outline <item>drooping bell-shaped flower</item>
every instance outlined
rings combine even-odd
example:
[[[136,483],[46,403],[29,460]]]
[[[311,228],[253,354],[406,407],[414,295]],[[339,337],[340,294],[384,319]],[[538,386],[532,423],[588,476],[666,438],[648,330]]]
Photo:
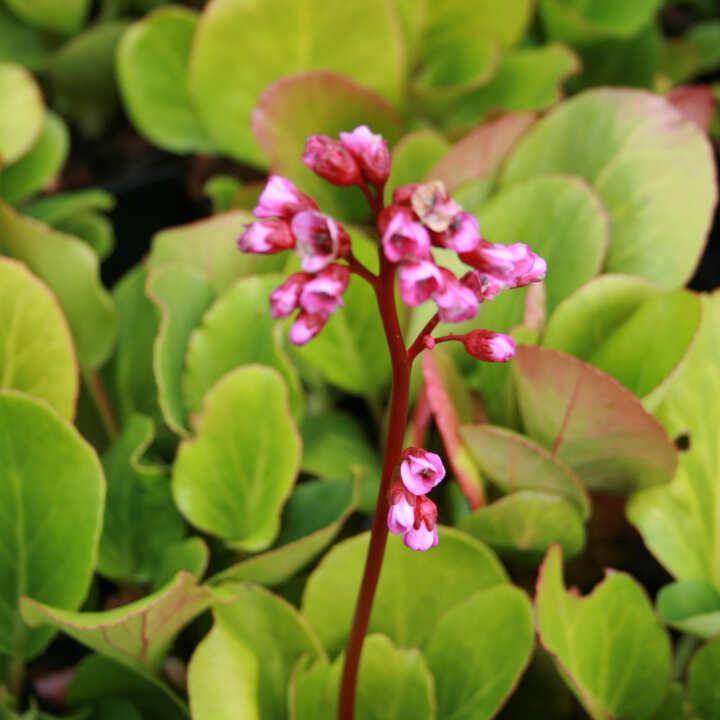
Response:
[[[363,178],[369,183],[375,185],[383,185],[389,177],[391,166],[391,156],[386,142],[381,135],[372,133],[366,125],[357,126],[352,132],[340,132],[341,143],[346,147],[356,160],[360,168]]]
[[[355,185],[360,181],[362,176],[360,167],[356,159],[347,148],[341,142],[326,135],[314,135],[307,138],[303,159],[304,163],[314,172],[334,185],[343,186]]]
[[[303,288],[313,276],[308,273],[301,273],[299,272],[292,275],[282,284],[271,293],[270,297],[271,313],[273,318],[282,318],[287,317],[300,307],[300,296]]]
[[[462,210],[452,218],[448,226],[444,231],[437,233],[433,233],[433,239],[434,243],[440,246],[460,252],[469,252],[474,250],[481,241],[479,225],[475,217],[471,214]]]
[[[514,356],[516,347],[514,339],[511,336],[482,329],[478,329],[470,332],[465,335],[462,340],[468,353],[474,357],[489,362],[506,362]]]
[[[398,274],[400,293],[405,303],[412,306],[420,305],[428,300],[442,288],[443,279],[440,269],[434,262],[427,260],[401,263]]]
[[[438,314],[441,322],[454,323],[470,320],[478,313],[479,302],[474,292],[469,288],[461,283],[451,271],[445,268],[439,268],[443,278],[442,286],[433,297],[438,306]]]
[[[350,272],[347,266],[332,263],[304,284],[299,300],[300,306],[309,313],[331,315],[336,309],[342,305],[342,296],[348,288]]]
[[[403,534],[414,525],[415,517],[415,506],[417,501],[417,497],[408,491],[402,483],[398,481],[393,484],[390,491],[390,507],[388,513],[388,527],[390,531],[395,534]]]
[[[404,534],[403,539],[406,546],[410,549],[418,551],[425,551],[438,545],[439,538],[437,528],[437,508],[434,502],[426,497],[419,497],[414,508],[414,520],[413,524]]]
[[[430,248],[430,236],[426,228],[418,222],[413,213],[409,208],[403,206],[391,205],[383,211],[379,223],[382,233],[381,240],[385,256],[392,262],[399,262],[407,260],[423,260],[429,256]]]
[[[289,332],[289,338],[292,343],[298,346],[302,346],[308,342],[318,334],[326,324],[329,316],[322,314],[312,314],[305,311],[301,311],[295,320]]]
[[[289,224],[285,220],[269,218],[250,223],[238,239],[238,246],[241,251],[252,254],[273,254],[293,248],[295,244],[295,240]]]
[[[291,181],[281,176],[271,175],[259,199],[258,204],[253,212],[256,217],[260,218],[279,217],[288,220],[292,219],[293,215],[304,210],[318,210],[317,203],[305,194],[299,191]]]
[[[416,495],[424,495],[443,480],[445,476],[445,470],[441,458],[436,454],[417,447],[409,447],[404,450],[401,457],[400,470],[400,477],[407,490]]]
[[[350,245],[349,237],[340,224],[332,218],[317,211],[303,211],[294,216],[291,223],[292,231],[296,239],[296,250],[301,259],[301,267],[308,272],[318,272],[335,260],[346,256]]]

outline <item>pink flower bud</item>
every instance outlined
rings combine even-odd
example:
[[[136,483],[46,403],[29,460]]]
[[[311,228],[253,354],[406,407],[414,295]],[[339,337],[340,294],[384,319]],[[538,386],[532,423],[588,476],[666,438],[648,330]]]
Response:
[[[308,273],[294,273],[287,280],[271,293],[270,297],[271,313],[273,318],[282,318],[287,317],[299,307],[300,296],[304,285],[313,277]]]
[[[348,288],[350,273],[348,267],[333,262],[303,286],[299,301],[300,306],[310,314],[323,314],[329,317],[342,303],[342,296]]]
[[[412,195],[418,187],[420,183],[414,183],[397,187],[393,193],[393,205],[400,205],[408,207],[412,207]]]
[[[243,234],[238,238],[238,247],[243,252],[255,254],[272,254],[290,249],[296,244],[290,226],[286,221],[278,219],[266,219],[249,224]]]
[[[468,333],[463,337],[463,342],[468,353],[474,357],[487,362],[506,362],[514,356],[515,352],[515,342],[511,336],[486,330],[479,329]]]
[[[350,240],[343,228],[332,218],[316,211],[303,211],[294,216],[291,223],[292,230],[297,240],[297,252],[301,259],[302,268],[309,272],[317,272],[323,269],[335,259],[346,256],[350,246]]]
[[[291,328],[289,334],[289,338],[292,343],[298,346],[304,345],[318,334],[326,324],[328,316],[321,314],[312,314],[301,310]]]
[[[413,526],[406,531],[403,538],[405,545],[410,549],[420,551],[424,551],[429,549],[438,545],[437,518],[437,508],[434,502],[426,497],[419,497],[415,506],[415,516]]]
[[[446,323],[461,322],[472,319],[478,313],[479,301],[472,289],[462,284],[451,271],[445,268],[440,268],[443,279],[442,287],[433,297],[438,306],[438,313],[441,321]]]
[[[443,183],[439,180],[427,183],[419,184],[415,189],[411,197],[412,208],[423,224],[433,231],[442,232],[448,229],[453,218],[461,212],[462,208],[448,196]]]
[[[409,447],[404,450],[401,457],[400,472],[401,480],[408,491],[416,495],[424,495],[441,482],[445,475],[445,470],[440,457],[436,454],[417,447]]]
[[[473,251],[481,241],[480,236],[479,225],[475,217],[469,213],[462,211],[453,217],[447,229],[439,233],[432,233],[433,242],[441,246],[462,253]]]
[[[307,138],[303,159],[304,163],[314,172],[334,185],[343,186],[349,186],[357,184],[361,179],[361,173],[360,168],[356,160],[347,148],[339,141],[324,135],[314,135]]]
[[[431,261],[421,261],[402,263],[399,268],[399,281],[400,293],[405,303],[412,306],[417,306],[427,301],[442,287],[443,279],[439,268]]]
[[[349,133],[341,131],[340,136],[342,143],[350,152],[357,161],[364,179],[370,184],[381,185],[385,183],[389,177],[391,166],[391,156],[386,142],[381,135],[372,133],[366,125],[361,125]]]
[[[308,196],[300,192],[290,180],[273,174],[269,179],[264,190],[260,196],[258,204],[254,211],[254,215],[259,218],[280,217],[290,220],[295,213],[305,210],[317,210],[317,204]]]
[[[508,288],[508,284],[493,275],[490,275],[478,270],[474,270],[467,273],[461,279],[462,284],[472,290],[476,297],[481,302],[488,300],[493,300],[499,292]]]
[[[531,250],[529,246],[523,243],[517,243],[509,245],[496,244],[481,240],[477,247],[469,252],[460,252],[460,259],[467,264],[488,275],[493,276],[504,283],[507,288],[521,287],[544,278],[547,269],[545,261]]]
[[[547,264],[545,260],[533,252],[529,247],[525,246],[527,249],[527,253],[522,262],[518,262],[516,269],[515,282],[515,287],[523,287],[531,283],[542,280],[546,276],[547,268]]]
[[[392,262],[399,262],[405,260],[421,260],[428,257],[430,249],[430,237],[425,227],[416,221],[415,217],[409,208],[395,205],[391,205],[384,209],[378,222],[382,233],[382,243],[385,256]]]
[[[417,499],[415,495],[407,491],[401,482],[395,482],[390,491],[390,507],[387,521],[390,532],[397,534],[403,534],[414,525],[415,517],[415,507]]]

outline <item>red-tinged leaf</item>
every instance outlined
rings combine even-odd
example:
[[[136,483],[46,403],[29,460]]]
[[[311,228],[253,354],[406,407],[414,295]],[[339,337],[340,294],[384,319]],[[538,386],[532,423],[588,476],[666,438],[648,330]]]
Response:
[[[430,406],[426,387],[423,383],[418,394],[411,420],[412,446],[424,447],[432,418],[432,409]]]
[[[422,353],[422,367],[427,399],[444,443],[453,472],[472,509],[476,509],[485,504],[483,484],[477,466],[459,432],[460,424],[472,422],[472,404],[470,396],[462,387],[462,380],[455,367],[450,354],[438,348],[431,352]]]
[[[492,174],[502,163],[521,136],[533,125],[537,118],[537,114],[532,112],[517,112],[506,114],[475,129],[452,146],[448,153],[444,156],[428,175],[429,178],[441,179],[449,189],[455,188],[470,180],[482,179]]]
[[[668,94],[667,99],[686,119],[694,123],[705,133],[709,132],[713,115],[715,110],[715,99],[711,85],[696,84],[677,87]]]
[[[520,411],[527,433],[540,444],[549,449],[552,455],[571,467],[591,491],[622,493],[671,481],[677,462],[676,450],[662,425],[646,410],[635,396],[611,377],[583,361],[561,352],[536,346],[519,346],[513,365]]]

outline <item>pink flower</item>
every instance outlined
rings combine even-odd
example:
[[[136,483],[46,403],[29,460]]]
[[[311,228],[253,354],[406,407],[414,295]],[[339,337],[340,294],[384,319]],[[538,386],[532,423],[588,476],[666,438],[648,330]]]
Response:
[[[416,495],[424,495],[443,480],[445,476],[445,470],[440,457],[436,454],[417,447],[409,447],[404,450],[401,457],[400,472],[401,479],[406,489]]]
[[[465,274],[460,281],[463,285],[471,289],[480,302],[487,300],[493,300],[497,294],[503,290],[508,289],[508,284],[493,275],[486,274],[478,270],[473,270]]]
[[[480,236],[479,224],[474,216],[469,213],[462,211],[453,217],[447,229],[439,233],[433,233],[433,240],[440,246],[462,253],[473,251],[481,241]]]
[[[462,208],[448,196],[443,183],[439,180],[427,183],[419,184],[415,189],[411,197],[412,208],[423,224],[433,231],[442,232],[448,229],[453,218],[461,212]]]
[[[270,297],[271,313],[273,318],[282,318],[287,317],[299,307],[300,303],[300,296],[303,288],[313,276],[308,273],[294,273],[287,280],[271,293]]]
[[[399,262],[405,260],[421,260],[428,257],[430,248],[430,237],[425,227],[417,221],[409,208],[392,205],[384,209],[379,222],[382,234],[382,243],[385,256],[392,262]]]
[[[316,203],[308,196],[300,192],[290,180],[273,174],[269,179],[265,188],[260,196],[258,205],[253,212],[257,218],[280,217],[290,220],[294,214],[303,210],[312,210],[317,209]]]
[[[386,182],[390,174],[391,162],[390,153],[386,142],[381,135],[372,133],[366,125],[362,125],[354,129],[351,133],[341,132],[340,136],[342,143],[350,152],[357,161],[364,179],[370,184],[381,185]]]
[[[544,279],[547,271],[547,264],[545,260],[536,254],[526,245],[527,251],[521,262],[517,262],[515,280],[515,287],[523,287],[531,283]]]
[[[415,495],[407,491],[401,482],[395,482],[390,491],[390,507],[387,521],[390,532],[397,534],[403,534],[413,526],[415,519],[415,507],[417,499]]]
[[[299,301],[300,306],[306,311],[311,314],[331,315],[342,304],[342,296],[348,288],[350,272],[347,267],[333,262],[303,286]]]
[[[335,259],[346,255],[350,246],[349,238],[342,227],[332,218],[316,211],[303,211],[294,216],[291,223],[292,230],[297,240],[297,251],[301,259],[302,268],[309,272],[317,272],[323,269]]]
[[[434,502],[426,497],[418,497],[415,507],[415,517],[413,525],[404,534],[403,539],[406,546],[410,549],[420,551],[424,551],[429,549],[438,545],[439,538],[436,525],[437,521],[437,508]]]
[[[393,192],[393,205],[400,205],[408,207],[411,207],[412,195],[420,184],[419,182],[397,187]]]
[[[358,183],[361,179],[361,170],[355,158],[341,142],[325,135],[315,135],[308,138],[303,156],[304,163],[314,172],[334,185],[343,186],[350,186]]]
[[[547,269],[545,261],[531,250],[529,246],[523,243],[517,243],[509,245],[496,244],[481,240],[474,250],[468,252],[460,251],[460,257],[462,261],[487,275],[494,276],[508,288],[521,287],[544,278]]]
[[[472,319],[478,313],[479,302],[473,290],[462,284],[451,271],[445,268],[439,268],[443,278],[443,282],[439,291],[435,293],[433,297],[438,306],[438,313],[441,321],[449,323],[454,322],[461,322]]]
[[[463,342],[468,353],[474,357],[489,362],[506,362],[514,356],[515,352],[515,342],[511,336],[486,330],[478,329],[468,333],[463,337]]]
[[[290,249],[296,244],[290,226],[286,221],[278,219],[266,219],[248,224],[244,233],[238,238],[238,246],[241,251],[254,254],[272,254]]]
[[[442,287],[443,277],[439,268],[431,261],[424,261],[402,263],[399,268],[399,281],[400,293],[405,303],[412,306],[417,306],[427,301]]]
[[[326,324],[328,316],[321,314],[312,314],[302,310],[291,327],[289,334],[289,338],[292,343],[298,346],[304,345],[318,334]]]

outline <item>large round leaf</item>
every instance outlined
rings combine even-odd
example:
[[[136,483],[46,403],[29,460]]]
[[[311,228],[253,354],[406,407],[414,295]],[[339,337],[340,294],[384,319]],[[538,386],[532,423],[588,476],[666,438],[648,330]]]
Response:
[[[0,388],[21,390],[46,401],[67,419],[73,420],[78,389],[78,367],[69,327],[57,301],[49,289],[19,262],[0,256]]]
[[[50,629],[29,630],[20,618],[18,606],[19,597],[26,596],[66,609],[77,609],[85,596],[92,577],[100,534],[105,497],[105,484],[101,466],[95,453],[72,426],[63,420],[43,402],[17,392],[1,390],[0,395],[0,504],[4,518],[0,524],[0,599],[0,652],[19,658],[35,655],[46,645],[52,634]]]
[[[505,185],[535,176],[553,173],[567,173],[581,176],[595,187],[611,217],[612,231],[607,271],[639,275],[669,289],[683,286],[692,273],[699,259],[711,221],[717,195],[712,150],[706,137],[663,98],[640,91],[602,88],[585,92],[560,106],[542,120],[521,140],[506,166],[503,179]]]
[[[0,102],[3,109],[0,115],[0,167],[12,164],[29,151],[41,132],[45,121],[45,110],[43,98],[39,87],[31,74],[22,66],[10,63],[0,63]]]
[[[17,15],[30,24],[65,34],[71,34],[78,31],[82,27],[91,5],[91,0],[6,0],[7,4]]]
[[[268,3],[259,3],[246,0],[214,0],[204,11],[197,30],[190,63],[189,89],[202,121],[215,143],[238,160],[264,165],[264,159],[250,132],[250,117],[261,92],[274,80],[294,72],[321,69],[343,73],[392,100],[399,100],[404,77],[405,61],[401,39],[397,28],[394,8],[384,0],[368,0],[360,4],[353,2],[320,3],[316,0],[278,0]]]
[[[197,435],[181,444],[173,470],[173,494],[180,510],[191,523],[205,531],[224,538],[245,549],[257,551],[268,547],[278,534],[280,513],[297,475],[300,461],[300,438],[289,411],[286,385],[278,371],[268,367],[248,365],[233,371],[220,380],[205,397],[204,411],[193,419]]]

